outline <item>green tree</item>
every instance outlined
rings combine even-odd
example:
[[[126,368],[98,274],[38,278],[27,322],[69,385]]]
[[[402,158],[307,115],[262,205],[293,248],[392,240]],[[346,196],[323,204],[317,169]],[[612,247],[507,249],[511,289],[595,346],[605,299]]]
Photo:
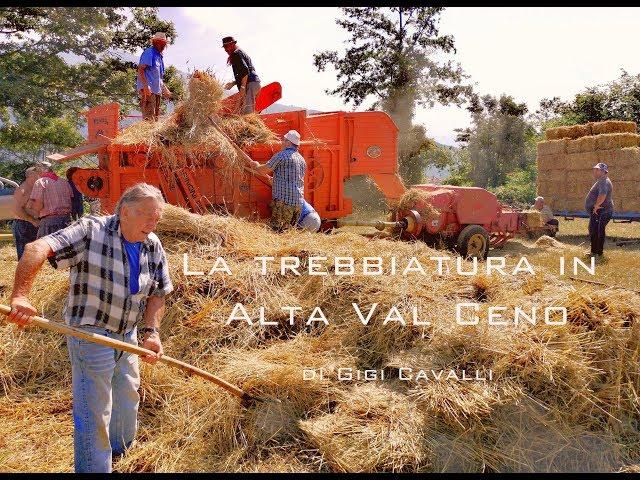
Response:
[[[503,95],[499,98],[489,95],[481,96],[473,95],[468,108],[472,115],[472,125],[468,128],[459,130],[457,139],[468,151],[468,177],[475,186],[486,188],[495,188],[507,182],[507,175],[516,170],[524,170],[535,161],[535,144],[536,132],[526,118],[527,108],[524,103],[517,103],[511,96]]]
[[[121,103],[124,112],[137,104],[134,88],[138,49],[147,47],[154,31],[164,30],[172,41],[176,35],[173,24],[158,18],[157,8],[145,7],[126,8],[122,7],[2,7],[0,11],[0,115],[0,149],[4,160],[11,160],[11,155],[27,159],[47,147],[62,148],[75,145],[83,139],[73,130],[84,122],[82,112],[97,104],[115,101]],[[168,86],[179,96],[182,90],[175,68],[167,68]]]
[[[347,103],[357,107],[370,98],[374,100],[370,108],[381,108],[392,117],[399,129],[400,157],[400,166],[403,177],[409,184],[421,180],[428,156],[424,152],[430,144],[423,129],[416,128],[411,124],[416,106],[432,106],[437,103],[462,105],[471,91],[471,87],[463,84],[467,77],[460,66],[450,60],[443,61],[443,55],[455,54],[454,36],[439,34],[439,22],[443,7],[347,7],[342,9],[344,17],[336,20],[337,24],[349,32],[350,37],[346,42],[347,47],[342,55],[333,49],[314,54],[314,64],[320,72],[331,66],[337,71],[338,86],[326,93],[339,96]]]
[[[543,130],[550,127],[561,125],[570,125],[601,121],[612,119],[640,122],[640,75],[632,75],[623,70],[619,78],[604,85],[588,87],[583,91],[576,94],[572,100],[564,101],[557,97],[542,99],[535,115],[538,126]]]

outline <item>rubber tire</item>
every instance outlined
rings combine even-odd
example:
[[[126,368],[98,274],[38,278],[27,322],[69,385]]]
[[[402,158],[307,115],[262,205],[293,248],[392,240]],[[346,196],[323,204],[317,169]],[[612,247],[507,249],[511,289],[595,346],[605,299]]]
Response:
[[[462,229],[458,236],[457,245],[459,253],[465,258],[469,258],[468,249],[470,239],[475,235],[480,234],[484,237],[486,246],[479,259],[484,260],[488,255],[490,244],[489,234],[482,226],[476,225],[468,225]]]

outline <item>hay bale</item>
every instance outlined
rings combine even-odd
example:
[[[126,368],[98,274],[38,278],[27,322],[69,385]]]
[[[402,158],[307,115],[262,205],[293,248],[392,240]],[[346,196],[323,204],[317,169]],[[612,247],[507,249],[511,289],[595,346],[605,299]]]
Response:
[[[545,131],[545,136],[546,140],[571,139],[576,139],[585,136],[591,135],[592,133],[590,126],[587,124],[583,125],[561,126],[560,127],[550,128]]]
[[[537,152],[538,156],[553,155],[562,154],[563,156],[566,152],[567,139],[559,139],[557,140],[552,140],[540,142],[537,143]]]
[[[584,152],[580,153],[575,153],[566,155],[564,164],[567,171],[572,172],[583,172],[587,173],[587,171],[591,170],[594,165],[601,161],[601,158],[598,152]]]
[[[566,210],[574,212],[581,212],[585,210],[584,202],[584,198],[580,199],[581,198],[573,198],[569,197],[564,200],[564,205]],[[586,192],[585,195],[586,197]]]
[[[596,150],[596,136],[590,135],[567,141],[567,153],[571,154],[572,153],[590,152]]]
[[[613,192],[616,196],[634,198],[640,198],[640,182],[631,180],[625,180],[624,177],[620,177],[623,179],[615,182]]]
[[[538,155],[536,159],[537,162],[538,172],[551,172],[558,173],[564,168],[563,163],[564,155],[558,154],[553,155]]]
[[[633,133],[610,133],[606,134],[601,134],[596,137],[596,150],[607,150],[620,149],[626,147],[635,147],[640,145],[640,135]]]
[[[614,199],[614,209],[619,212],[640,212],[640,197],[636,196],[632,197],[628,197],[624,196],[622,192],[616,192]]]
[[[608,120],[609,121],[597,122],[591,122],[590,124],[593,135],[597,135],[615,133],[636,133],[637,129],[635,122],[626,121]]]
[[[546,198],[549,196],[564,196],[566,189],[566,182],[567,174],[563,171],[558,172],[552,172],[548,174],[539,174],[537,180],[537,190],[538,194]]]
[[[542,217],[540,211],[533,209],[525,210],[519,213],[524,222],[531,228],[538,228],[544,225]]]
[[[568,177],[567,179],[566,186],[565,195],[570,198],[584,198],[589,190],[593,185],[595,180],[591,177],[591,172],[585,172],[585,174],[580,174],[576,172],[576,174]]]

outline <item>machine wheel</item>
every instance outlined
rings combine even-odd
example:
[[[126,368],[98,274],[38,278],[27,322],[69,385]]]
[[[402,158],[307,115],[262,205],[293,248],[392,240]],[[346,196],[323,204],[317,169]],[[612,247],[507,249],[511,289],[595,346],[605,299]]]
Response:
[[[488,232],[482,227],[478,225],[469,225],[464,227],[458,236],[457,244],[459,253],[466,258],[471,258],[475,257],[482,260],[487,258],[490,244]]]

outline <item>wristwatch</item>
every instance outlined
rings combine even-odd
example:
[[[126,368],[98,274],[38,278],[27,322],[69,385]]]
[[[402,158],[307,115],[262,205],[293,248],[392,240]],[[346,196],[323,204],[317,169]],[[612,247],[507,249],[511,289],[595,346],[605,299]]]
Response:
[[[159,335],[159,329],[155,327],[144,327],[140,329],[140,333],[144,335],[144,334],[149,333],[158,333]]]

